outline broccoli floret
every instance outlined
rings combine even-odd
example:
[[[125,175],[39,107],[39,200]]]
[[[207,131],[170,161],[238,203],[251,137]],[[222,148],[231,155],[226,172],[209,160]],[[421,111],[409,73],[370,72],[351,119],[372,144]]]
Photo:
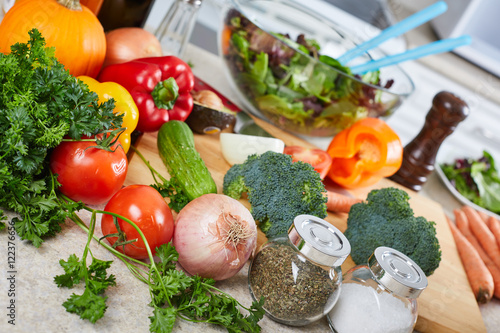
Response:
[[[353,205],[348,215],[347,228],[344,234],[349,240],[351,247],[351,257],[356,264],[365,264],[375,249],[380,246],[386,246],[397,250],[405,254],[418,264],[427,276],[431,275],[439,265],[441,258],[440,246],[436,235],[435,222],[427,220],[423,217],[415,217],[409,202],[409,196],[405,191],[391,187],[378,190],[372,190],[368,195],[366,201]]]
[[[245,192],[251,207],[251,212],[255,220],[259,222],[259,227],[265,234],[269,238],[285,235],[297,215],[308,214],[323,218],[327,216],[326,203],[326,190],[318,172],[308,163],[300,162],[293,162],[291,156],[284,154],[269,151],[261,155],[250,155],[244,163],[233,165],[225,175],[223,185],[223,193],[238,200]]]
[[[233,198],[238,199],[242,196],[243,193],[248,192],[248,190],[245,184],[245,179],[243,175],[243,171],[242,164],[235,164],[228,170],[224,177],[223,192],[227,195]]]

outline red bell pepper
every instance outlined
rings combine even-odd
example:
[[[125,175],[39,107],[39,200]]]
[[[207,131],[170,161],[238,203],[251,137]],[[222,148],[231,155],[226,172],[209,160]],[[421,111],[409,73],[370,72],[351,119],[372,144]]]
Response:
[[[192,111],[193,105],[193,99],[190,93],[194,85],[194,76],[188,64],[174,56],[161,56],[136,59],[128,62],[110,65],[102,69],[97,81],[104,82],[111,81],[120,84],[130,92],[139,110],[139,120],[136,130],[143,132],[153,132],[159,130],[162,124],[170,120],[177,120],[184,121]]]

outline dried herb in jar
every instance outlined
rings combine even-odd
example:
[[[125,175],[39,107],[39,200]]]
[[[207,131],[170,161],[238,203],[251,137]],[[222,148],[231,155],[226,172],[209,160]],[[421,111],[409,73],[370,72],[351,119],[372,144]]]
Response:
[[[286,320],[292,320],[298,317],[312,317],[323,314],[331,296],[338,286],[338,278],[331,279],[330,268],[316,265],[306,259],[296,252],[291,246],[279,245],[263,248],[252,262],[249,283],[256,298],[265,297],[264,307],[268,313],[279,319]]]

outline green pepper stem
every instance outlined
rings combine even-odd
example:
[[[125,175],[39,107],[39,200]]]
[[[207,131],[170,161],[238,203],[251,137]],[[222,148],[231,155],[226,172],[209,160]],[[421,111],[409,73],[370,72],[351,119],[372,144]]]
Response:
[[[174,78],[172,76],[166,80],[159,82],[155,87],[151,93],[154,102],[157,108],[171,110],[174,106],[177,99],[179,95],[179,88]]]

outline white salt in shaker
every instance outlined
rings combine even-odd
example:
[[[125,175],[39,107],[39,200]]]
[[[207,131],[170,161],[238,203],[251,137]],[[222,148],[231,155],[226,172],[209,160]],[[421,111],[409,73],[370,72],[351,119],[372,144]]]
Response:
[[[327,316],[332,331],[338,333],[356,333],[360,332],[379,333],[405,333],[412,332],[418,315],[417,304],[417,298],[427,286],[427,279],[424,273],[417,264],[401,252],[388,247],[378,247],[369,259],[367,265],[359,265],[352,268],[344,275],[339,299],[333,309]]]

